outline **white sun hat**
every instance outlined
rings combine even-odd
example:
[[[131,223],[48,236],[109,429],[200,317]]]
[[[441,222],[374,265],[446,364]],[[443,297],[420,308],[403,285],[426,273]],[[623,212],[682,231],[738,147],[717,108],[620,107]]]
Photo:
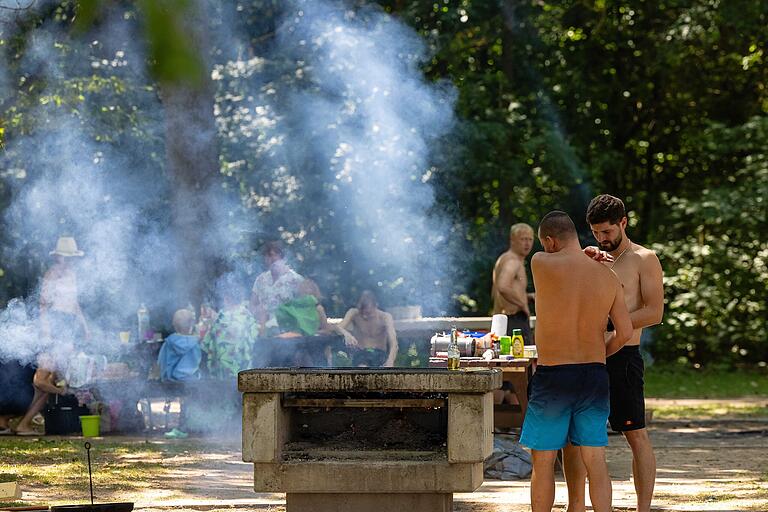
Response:
[[[50,255],[57,255],[67,257],[80,257],[84,255],[83,251],[78,250],[76,242],[73,237],[59,237],[56,246],[54,250],[50,252]]]

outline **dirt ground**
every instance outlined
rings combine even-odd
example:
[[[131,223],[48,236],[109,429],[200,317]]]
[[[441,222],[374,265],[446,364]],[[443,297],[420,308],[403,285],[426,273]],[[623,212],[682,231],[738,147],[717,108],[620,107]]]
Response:
[[[725,419],[712,420],[653,421],[649,427],[658,460],[658,471],[653,510],[664,511],[768,511],[768,420]],[[253,493],[252,488],[252,465],[241,462],[238,440],[212,440],[201,451],[198,439],[168,440],[158,437],[149,439],[149,443],[190,443],[194,448],[162,461],[163,472],[148,472],[133,483],[132,491],[96,492],[99,501],[134,501],[138,510],[148,512],[159,510],[217,510],[238,509],[284,511],[284,494]],[[528,511],[529,481],[490,481],[473,493],[455,494],[455,511]],[[608,455],[609,470],[613,479],[614,504],[617,510],[634,510],[635,495],[631,478],[631,461],[630,452],[622,436],[610,436]],[[64,491],[54,484],[42,485],[24,482],[24,502],[64,504],[84,502],[86,497],[72,491]],[[565,485],[560,475],[557,482],[556,510],[564,510],[566,501]],[[120,438],[110,435],[109,442],[147,442],[142,438]]]

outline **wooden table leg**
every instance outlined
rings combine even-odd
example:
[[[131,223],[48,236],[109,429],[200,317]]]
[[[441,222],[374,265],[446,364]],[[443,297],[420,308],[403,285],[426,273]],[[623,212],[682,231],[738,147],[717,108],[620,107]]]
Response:
[[[528,384],[530,375],[528,369],[524,372],[514,372],[514,378],[509,380],[513,383],[514,392],[518,400],[521,410],[522,417],[524,418],[526,413],[528,402]]]

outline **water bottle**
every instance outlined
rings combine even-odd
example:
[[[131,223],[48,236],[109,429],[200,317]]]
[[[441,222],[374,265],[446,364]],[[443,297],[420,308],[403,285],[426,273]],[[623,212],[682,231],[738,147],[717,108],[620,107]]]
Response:
[[[192,313],[192,329],[190,334],[196,335],[198,334],[198,330],[197,319],[195,308],[190,301],[188,303],[185,309],[186,309]]]
[[[138,333],[137,339],[140,341],[145,341],[148,334],[150,330],[150,318],[149,311],[143,302],[137,312],[137,321]]]

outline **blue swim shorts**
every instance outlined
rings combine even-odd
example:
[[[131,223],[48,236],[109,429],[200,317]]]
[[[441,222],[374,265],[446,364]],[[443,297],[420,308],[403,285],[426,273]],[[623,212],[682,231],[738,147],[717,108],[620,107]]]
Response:
[[[535,450],[556,450],[565,446],[567,441],[576,446],[606,446],[608,442],[606,425],[609,413],[609,381],[605,363],[586,363],[549,366],[538,366],[531,380],[529,401],[520,439],[521,444]]]

